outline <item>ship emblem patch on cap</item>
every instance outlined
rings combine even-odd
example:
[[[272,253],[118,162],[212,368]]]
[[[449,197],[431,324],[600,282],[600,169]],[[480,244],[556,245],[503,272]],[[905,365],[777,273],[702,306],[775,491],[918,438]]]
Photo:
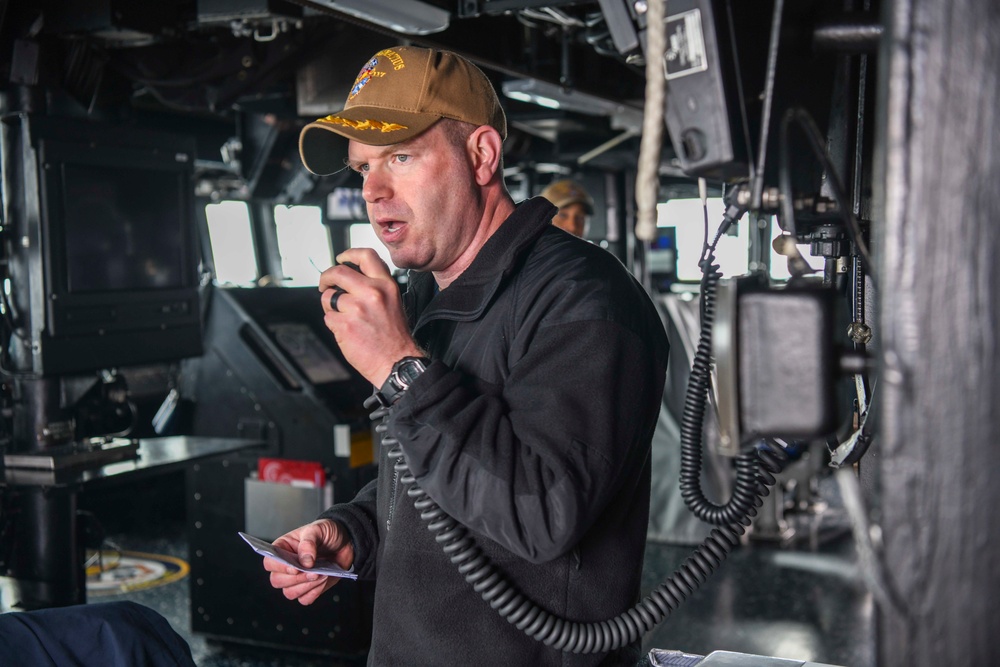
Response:
[[[358,75],[350,92],[348,99],[353,99],[370,80],[374,74],[374,68],[378,65],[379,61],[377,56],[371,59],[361,70]]]

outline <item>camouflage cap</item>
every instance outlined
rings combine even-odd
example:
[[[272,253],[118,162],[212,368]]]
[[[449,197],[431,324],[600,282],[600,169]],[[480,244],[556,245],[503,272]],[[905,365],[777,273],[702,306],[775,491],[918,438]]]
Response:
[[[594,206],[593,199],[580,184],[568,179],[553,181],[540,193],[542,197],[547,199],[558,208],[562,208],[571,204],[578,203],[582,204],[588,214],[592,214]]]

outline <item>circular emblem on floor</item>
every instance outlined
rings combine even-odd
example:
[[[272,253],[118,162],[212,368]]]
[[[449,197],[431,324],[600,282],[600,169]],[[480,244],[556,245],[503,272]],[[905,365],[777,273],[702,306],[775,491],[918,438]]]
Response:
[[[87,594],[96,596],[122,593],[164,585],[184,578],[189,573],[189,565],[183,560],[170,556],[138,552],[102,550],[101,552],[89,551],[87,555],[86,582]]]

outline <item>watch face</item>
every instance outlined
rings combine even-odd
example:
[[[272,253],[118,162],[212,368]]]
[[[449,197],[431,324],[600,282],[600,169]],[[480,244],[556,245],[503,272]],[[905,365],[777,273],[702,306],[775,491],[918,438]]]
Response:
[[[400,387],[404,389],[409,387],[412,382],[421,374],[426,370],[426,366],[419,360],[415,359],[406,359],[399,363],[395,372]]]

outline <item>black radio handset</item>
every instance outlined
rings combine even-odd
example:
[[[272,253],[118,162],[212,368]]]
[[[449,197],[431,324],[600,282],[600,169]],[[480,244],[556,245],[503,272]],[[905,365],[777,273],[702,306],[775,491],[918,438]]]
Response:
[[[333,292],[330,297],[329,305],[333,311],[338,312],[337,303],[341,295],[347,293],[345,290],[337,285],[332,285],[331,288]],[[356,263],[350,262],[343,262],[342,265],[350,267],[359,273],[362,273],[360,268]]]

